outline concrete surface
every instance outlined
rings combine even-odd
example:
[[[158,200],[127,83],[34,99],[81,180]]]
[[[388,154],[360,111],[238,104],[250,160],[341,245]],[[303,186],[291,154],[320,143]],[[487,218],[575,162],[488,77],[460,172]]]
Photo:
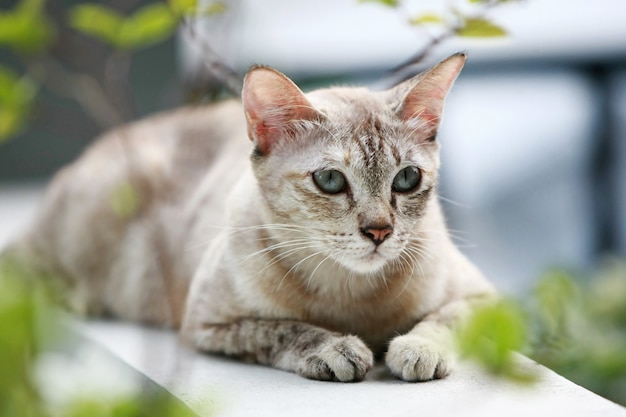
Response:
[[[89,321],[74,323],[73,328],[84,336],[87,349],[69,358],[43,357],[38,375],[47,397],[53,397],[63,391],[70,393],[90,387],[97,392],[113,387],[119,391],[138,389],[131,381],[146,377],[170,392],[201,416],[265,416],[296,415],[300,417],[313,416],[460,416],[501,417],[544,415],[553,417],[564,416],[579,416],[626,417],[626,409],[600,397],[525,358],[521,358],[523,366],[536,371],[540,381],[532,386],[521,386],[492,377],[470,363],[463,363],[445,380],[413,384],[393,379],[381,365],[375,368],[363,382],[347,384],[310,381],[293,374],[265,367],[196,353],[181,345],[174,332],[143,327],[132,324],[116,322]],[[40,197],[41,187],[0,186],[0,248],[28,222]],[[103,349],[115,358],[112,365],[93,352]],[[120,361],[127,364],[122,373],[117,371]]]
[[[367,416],[447,416],[506,417],[542,415],[554,417],[626,416],[625,409],[578,386],[547,369],[525,358],[520,359],[525,367],[537,372],[540,381],[531,386],[522,386],[489,376],[471,363],[463,363],[446,379],[422,383],[408,383],[392,378],[383,366],[376,366],[363,382],[343,384],[307,380],[294,374],[258,365],[243,363],[228,359],[198,354],[181,345],[173,332],[139,327],[132,324],[93,321],[78,324],[78,329],[90,339],[104,346],[132,367],[168,390],[200,415],[236,417],[296,415],[300,417]]]

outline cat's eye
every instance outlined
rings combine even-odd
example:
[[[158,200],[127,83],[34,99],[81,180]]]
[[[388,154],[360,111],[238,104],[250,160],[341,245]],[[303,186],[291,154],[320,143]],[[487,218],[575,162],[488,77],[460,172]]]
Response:
[[[415,189],[419,186],[421,177],[419,168],[412,166],[410,166],[403,169],[395,176],[393,180],[392,187],[393,191],[403,193],[409,192]]]
[[[314,172],[312,176],[315,183],[323,192],[330,194],[336,194],[342,192],[346,189],[347,185],[347,181],[344,175],[340,172],[336,170],[320,170]]]

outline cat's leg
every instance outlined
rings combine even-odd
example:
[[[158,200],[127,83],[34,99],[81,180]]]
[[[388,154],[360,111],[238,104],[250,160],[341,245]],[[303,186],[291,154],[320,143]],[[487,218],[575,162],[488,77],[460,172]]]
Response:
[[[369,348],[357,337],[338,334],[303,322],[283,320],[243,319],[233,323],[219,324],[205,324],[200,328],[187,332],[183,329],[185,338],[191,341],[197,349],[207,352],[233,356],[293,372],[311,379],[347,382],[362,380],[367,372],[373,365],[373,355]]]
[[[445,305],[437,311],[428,315],[407,333],[396,337],[391,341],[386,354],[385,359],[387,365],[393,375],[406,381],[425,381],[443,378],[449,374],[456,361],[456,354],[454,350],[453,327],[469,315],[474,304],[486,301],[483,297],[474,298],[455,301]]]

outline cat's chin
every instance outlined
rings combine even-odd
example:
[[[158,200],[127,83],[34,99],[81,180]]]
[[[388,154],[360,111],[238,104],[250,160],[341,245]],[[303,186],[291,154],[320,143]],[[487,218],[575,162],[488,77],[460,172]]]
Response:
[[[345,267],[357,273],[362,274],[371,274],[375,273],[379,271],[387,264],[388,260],[383,256],[376,252],[374,252],[366,256],[359,258],[350,259],[348,260],[344,259],[342,263]]]

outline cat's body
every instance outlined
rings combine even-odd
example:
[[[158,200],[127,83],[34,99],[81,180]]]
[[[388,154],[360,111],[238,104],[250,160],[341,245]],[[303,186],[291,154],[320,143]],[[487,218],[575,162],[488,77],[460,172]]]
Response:
[[[72,290],[72,303],[80,310],[151,323],[180,326],[184,338],[200,350],[242,357],[299,373],[312,379],[361,380],[372,365],[372,352],[383,354],[392,373],[406,380],[424,380],[446,376],[451,364],[445,344],[449,325],[465,312],[470,299],[493,292],[491,286],[454,246],[447,233],[436,195],[438,146],[434,138],[445,95],[465,60],[457,54],[424,76],[388,92],[372,93],[363,89],[322,89],[304,96],[285,76],[267,68],[252,69],[245,82],[243,104],[233,101],[196,109],[186,109],[142,121],[107,134],[78,161],[60,173],[51,186],[42,213],[28,235],[14,246],[20,254],[34,258],[39,266],[62,277]]]

